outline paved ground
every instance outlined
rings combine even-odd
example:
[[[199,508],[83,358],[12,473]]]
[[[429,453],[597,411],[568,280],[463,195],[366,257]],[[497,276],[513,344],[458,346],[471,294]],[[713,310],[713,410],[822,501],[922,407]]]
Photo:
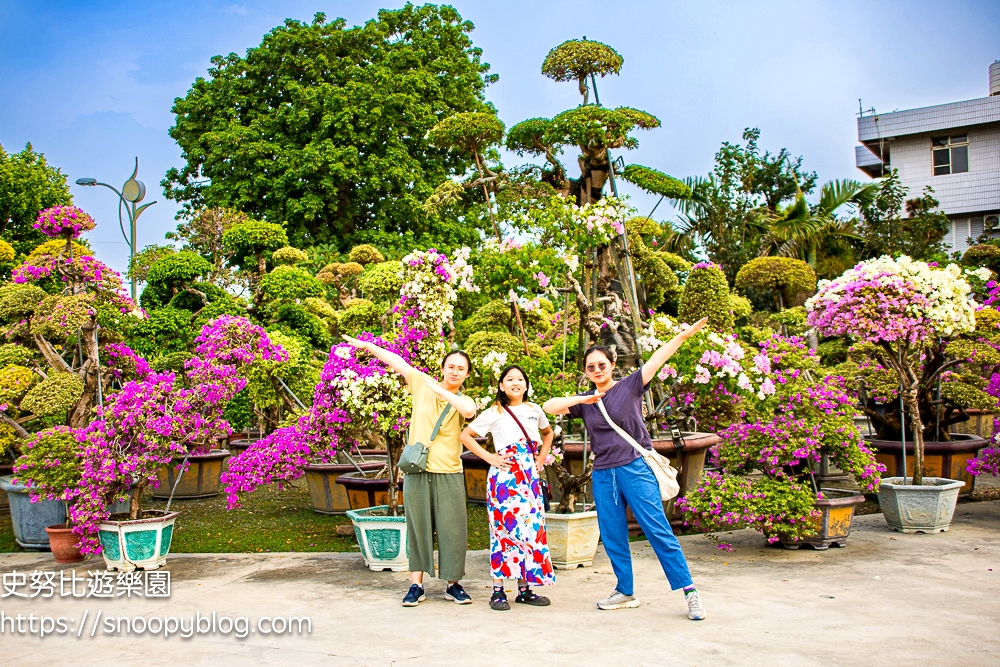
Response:
[[[768,549],[758,535],[744,531],[729,536],[737,551],[722,554],[703,536],[681,537],[708,611],[708,621],[689,622],[681,594],[670,591],[647,544],[633,543],[640,609],[599,612],[593,602],[615,588],[610,565],[601,553],[592,568],[558,573],[558,584],[545,592],[554,600],[550,608],[520,608],[499,614],[486,607],[489,587],[486,553],[470,553],[467,586],[476,601],[464,608],[442,599],[443,586],[432,581],[427,601],[414,610],[399,606],[407,575],[368,572],[355,554],[188,555],[171,557],[172,593],[170,599],[77,599],[55,596],[51,600],[0,598],[0,611],[7,615],[66,616],[69,632],[44,637],[11,634],[9,621],[0,637],[0,666],[47,660],[54,664],[108,664],[113,657],[120,665],[373,665],[863,665],[900,662],[972,666],[1000,664],[1000,501],[960,505],[950,532],[936,536],[890,533],[879,514],[858,518],[848,548],[823,552]],[[90,638],[97,611],[103,617],[183,618],[186,625],[194,615],[247,616],[252,633],[244,639],[217,633],[182,637],[106,635],[104,621]],[[257,620],[281,616],[310,617],[313,631],[305,635],[261,634]],[[58,569],[48,554],[9,554],[0,556],[0,572]],[[85,611],[89,617],[78,639],[76,632]],[[85,563],[75,571],[97,570],[97,563]]]

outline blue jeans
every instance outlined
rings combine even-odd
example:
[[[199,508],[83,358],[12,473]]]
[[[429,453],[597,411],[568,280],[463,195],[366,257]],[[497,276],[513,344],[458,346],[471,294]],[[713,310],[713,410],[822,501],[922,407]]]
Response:
[[[627,465],[593,471],[593,491],[602,541],[618,581],[617,590],[626,595],[634,595],[634,589],[626,507],[630,507],[658,559],[673,590],[692,585],[691,575],[679,542],[673,533],[662,506],[658,483],[646,462],[640,458]]]

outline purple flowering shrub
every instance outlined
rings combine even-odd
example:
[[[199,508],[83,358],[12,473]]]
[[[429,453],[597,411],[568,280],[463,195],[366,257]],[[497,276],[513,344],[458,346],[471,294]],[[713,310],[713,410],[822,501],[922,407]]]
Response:
[[[82,232],[94,229],[95,225],[93,218],[82,210],[74,206],[56,206],[40,211],[33,227],[48,236],[55,238],[75,239],[79,237]]]
[[[81,475],[77,493],[69,512],[82,553],[99,553],[98,525],[109,517],[108,506],[117,500],[127,496],[132,485],[139,486],[133,495],[129,519],[137,518],[141,510],[139,503],[142,491],[148,484],[156,484],[156,474],[161,467],[188,453],[206,453],[221,438],[232,432],[223,415],[224,406],[247,384],[240,369],[261,359],[281,359],[285,352],[270,341],[263,329],[243,318],[224,316],[208,322],[196,340],[196,355],[185,362],[183,378],[172,372],[156,372],[142,359],[124,345],[114,345],[108,356],[113,375],[123,381],[121,390],[109,396],[104,408],[97,410],[97,418],[84,429],[77,430],[84,443],[80,464]]]
[[[751,526],[762,533],[772,542],[782,539],[794,541],[817,533],[815,500],[822,496],[813,490],[810,474],[823,455],[854,478],[863,491],[876,492],[885,468],[877,462],[854,423],[856,398],[844,379],[836,375],[818,377],[821,370],[816,356],[800,339],[774,336],[760,344],[761,352],[767,359],[769,374],[775,384],[775,392],[762,398],[756,396],[745,402],[741,420],[720,432],[721,440],[709,453],[720,472],[706,473],[696,488],[677,501],[686,523],[708,533]]]

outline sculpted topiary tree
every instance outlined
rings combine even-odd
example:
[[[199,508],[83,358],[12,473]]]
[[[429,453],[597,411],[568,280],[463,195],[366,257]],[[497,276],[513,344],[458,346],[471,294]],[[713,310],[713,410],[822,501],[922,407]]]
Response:
[[[708,328],[717,332],[732,333],[734,326],[734,318],[731,306],[729,290],[725,275],[719,267],[710,263],[699,263],[693,267],[682,294],[679,315],[681,322],[695,322],[704,317],[709,317]]]
[[[792,304],[800,295],[810,295],[816,290],[817,278],[815,271],[804,261],[787,257],[766,256],[753,259],[739,269],[734,283],[739,290],[753,290],[772,294],[778,311]]]

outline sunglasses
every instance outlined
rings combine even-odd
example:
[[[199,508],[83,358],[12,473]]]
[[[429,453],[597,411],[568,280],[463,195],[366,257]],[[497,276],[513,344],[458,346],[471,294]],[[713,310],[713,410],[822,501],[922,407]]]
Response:
[[[587,365],[585,369],[587,373],[592,373],[599,369],[599,370],[603,371],[608,368],[609,364],[605,362],[599,362],[601,363]]]

